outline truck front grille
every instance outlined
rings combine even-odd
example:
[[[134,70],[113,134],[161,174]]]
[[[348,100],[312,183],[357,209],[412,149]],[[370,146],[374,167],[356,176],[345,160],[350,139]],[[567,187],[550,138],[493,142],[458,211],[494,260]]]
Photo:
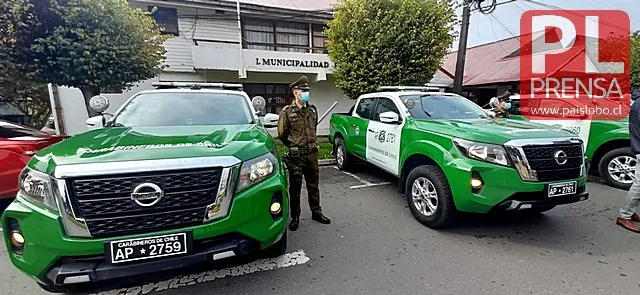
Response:
[[[582,146],[579,144],[546,145],[532,146],[526,146],[522,148],[531,169],[536,173],[538,181],[545,182],[579,178],[580,176],[584,158],[583,160]],[[566,162],[562,165],[555,160],[555,153],[562,150],[566,155]]]
[[[68,185],[76,217],[84,219],[93,237],[105,237],[146,232],[150,230],[164,230],[199,224],[203,222],[207,205],[215,202],[217,192],[221,177],[222,168],[209,168],[194,170],[179,170],[155,172],[145,172],[103,176],[91,176],[68,179]],[[151,183],[160,187],[165,194],[156,204],[150,206],[141,206],[132,199],[131,194],[137,186],[144,183]]]

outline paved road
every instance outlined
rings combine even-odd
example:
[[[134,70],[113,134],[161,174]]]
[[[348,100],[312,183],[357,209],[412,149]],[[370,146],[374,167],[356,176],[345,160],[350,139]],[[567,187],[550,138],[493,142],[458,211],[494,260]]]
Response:
[[[164,295],[185,294],[475,294],[640,294],[640,236],[622,230],[614,224],[617,208],[625,192],[595,183],[589,183],[590,200],[580,204],[557,208],[543,215],[535,217],[505,217],[467,216],[462,224],[446,231],[434,231],[423,226],[413,219],[405,202],[394,186],[383,183],[392,180],[379,173],[358,173],[354,176],[345,174],[331,167],[321,169],[321,188],[324,211],[334,222],[327,226],[311,221],[308,209],[304,211],[300,229],[290,235],[289,254],[274,261],[260,260],[248,265],[241,261],[215,269],[157,275],[152,277],[131,279],[101,287],[108,291],[93,290],[93,294]],[[3,248],[0,258],[0,289],[2,294],[43,294],[36,285],[12,267]]]

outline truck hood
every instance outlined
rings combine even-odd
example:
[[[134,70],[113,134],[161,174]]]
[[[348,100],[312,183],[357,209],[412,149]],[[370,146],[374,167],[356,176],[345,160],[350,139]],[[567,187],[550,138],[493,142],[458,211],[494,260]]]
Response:
[[[233,156],[244,161],[268,152],[275,147],[274,142],[266,131],[259,125],[248,125],[153,127],[118,127],[97,129],[74,136],[65,140],[54,146],[42,150],[34,156],[34,160],[31,166],[38,165],[41,170],[50,170],[57,165],[114,162],[119,161],[152,160],[171,158],[181,158],[211,156]],[[44,164],[47,168],[39,166]]]
[[[474,141],[497,144],[503,144],[510,140],[519,139],[553,138],[564,137],[576,137],[576,135],[567,131],[560,129],[556,129],[548,125],[518,120],[496,118],[494,119],[476,119],[454,120],[422,120],[416,121],[417,127],[422,130],[444,134],[453,137]]]

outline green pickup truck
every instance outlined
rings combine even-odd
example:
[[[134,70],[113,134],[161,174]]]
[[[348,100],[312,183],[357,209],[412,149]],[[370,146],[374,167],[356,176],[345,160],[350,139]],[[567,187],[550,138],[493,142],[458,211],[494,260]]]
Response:
[[[86,120],[91,130],[39,151],[28,164],[19,178],[20,190],[15,201],[6,209],[1,219],[8,255],[14,266],[36,281],[44,289],[51,292],[76,292],[94,282],[201,264],[214,264],[223,259],[253,253],[276,257],[286,252],[289,209],[286,173],[274,141],[258,118],[256,110],[264,106],[264,98],[256,97],[252,102],[239,84],[195,83],[161,83],[156,84],[157,89],[137,93],[124,103],[108,121],[102,115]],[[108,108],[108,100],[100,95],[91,99],[90,106],[100,113]]]
[[[541,117],[533,121],[535,122],[559,127],[574,133],[582,139],[584,143],[585,155],[589,164],[589,174],[601,176],[610,186],[628,191],[633,182],[636,160],[635,156],[630,149],[630,141],[628,117],[621,119],[609,119],[591,120],[587,117],[571,116],[560,119],[551,115],[547,118]],[[512,106],[509,111],[512,119],[528,120],[521,113],[519,94],[511,96]],[[573,108],[571,101],[555,99],[554,106]]]
[[[405,87],[389,86],[359,97],[348,114],[332,114],[329,139],[334,146],[337,164],[340,169],[352,169],[356,161],[365,161],[397,177],[400,193],[405,194],[411,212],[418,221],[431,228],[441,228],[452,225],[460,211],[480,213],[521,210],[544,212],[558,205],[573,203],[589,199],[586,187],[586,171],[582,140],[570,132],[545,125],[518,120],[492,118],[480,107],[464,97],[455,94],[429,91],[421,87]]]

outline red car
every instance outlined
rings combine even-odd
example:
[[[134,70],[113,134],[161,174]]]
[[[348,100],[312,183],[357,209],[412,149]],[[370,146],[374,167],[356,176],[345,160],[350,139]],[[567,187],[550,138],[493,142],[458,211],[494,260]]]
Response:
[[[3,120],[0,120],[0,211],[14,199],[18,190],[18,178],[20,173],[35,152],[60,141],[64,139],[64,137],[52,135],[27,127]]]

